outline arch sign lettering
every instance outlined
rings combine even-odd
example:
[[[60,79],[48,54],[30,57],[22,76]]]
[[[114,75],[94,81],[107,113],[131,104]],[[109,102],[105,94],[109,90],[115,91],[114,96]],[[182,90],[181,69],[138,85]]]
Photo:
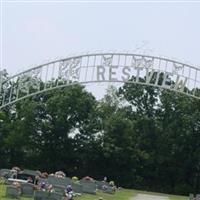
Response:
[[[63,59],[53,61],[27,70],[10,77],[5,77],[5,71],[0,71],[0,109],[17,102],[28,97],[47,91],[77,83],[84,84],[90,83],[113,82],[117,82],[122,83],[126,82],[157,87],[172,90],[195,98],[200,100],[200,68],[168,59],[152,56],[122,53],[96,53],[70,57]]]

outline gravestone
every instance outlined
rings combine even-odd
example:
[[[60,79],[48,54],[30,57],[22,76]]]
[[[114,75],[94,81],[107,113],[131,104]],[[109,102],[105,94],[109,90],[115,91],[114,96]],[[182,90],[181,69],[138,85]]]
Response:
[[[75,193],[83,193],[83,186],[79,183],[72,183],[72,188]]]
[[[200,194],[197,194],[195,200],[200,200]]]
[[[83,193],[94,194],[96,194],[97,186],[96,188],[96,183],[93,181],[84,180],[80,180],[80,184],[82,185]]]
[[[6,197],[17,198],[18,198],[20,193],[18,192],[20,192],[19,189],[14,186],[12,186],[10,185],[6,187]]]
[[[50,196],[49,194],[48,200],[62,200],[63,199],[63,195],[58,193],[52,192],[54,193],[50,193]]]
[[[114,191],[113,187],[109,186],[106,186],[104,190],[103,191],[103,192],[111,194],[114,194],[115,193],[115,189]]]
[[[43,191],[37,190],[39,191],[35,191],[34,198],[34,200],[47,200],[49,196],[49,192]]]
[[[0,176],[3,177],[8,178],[6,179],[10,178],[11,174],[11,170],[9,169],[0,169]]]
[[[106,182],[102,181],[97,181],[96,179],[95,184],[96,182],[97,189],[102,190],[103,190],[103,187],[106,186],[108,187],[110,185]]]
[[[27,183],[23,183],[21,186],[21,195],[27,197],[32,197],[34,193],[34,189],[33,184]]]
[[[49,176],[47,180],[48,184],[52,184],[54,187],[54,185],[58,185],[66,187],[68,185],[72,185],[72,180],[71,179],[67,177],[63,178],[58,178],[53,176]]]
[[[64,193],[65,187],[60,185],[53,185],[53,188],[55,192],[63,195]]]

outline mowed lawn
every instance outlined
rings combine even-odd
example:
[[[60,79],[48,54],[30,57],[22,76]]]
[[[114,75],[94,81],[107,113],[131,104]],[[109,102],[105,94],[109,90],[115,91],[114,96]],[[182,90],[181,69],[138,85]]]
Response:
[[[155,193],[142,191],[125,189],[123,189],[121,190],[116,192],[114,195],[110,194],[106,194],[102,192],[98,192],[97,195],[93,195],[83,194],[83,195],[79,197],[76,197],[73,199],[78,200],[98,200],[101,196],[103,199],[104,200],[128,200],[133,197],[140,193],[141,194],[147,194],[154,195],[165,196],[169,197],[170,200],[188,200],[189,198],[185,196],[168,195],[168,194]],[[5,195],[5,190],[6,186],[4,185],[0,185],[0,200],[8,200],[11,198],[6,198]],[[20,200],[31,200],[33,199],[29,198],[20,197]]]

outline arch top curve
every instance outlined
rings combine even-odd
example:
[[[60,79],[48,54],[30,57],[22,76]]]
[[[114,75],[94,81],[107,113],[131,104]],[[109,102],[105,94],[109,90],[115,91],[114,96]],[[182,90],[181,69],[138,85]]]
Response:
[[[141,54],[121,53],[111,53],[93,53],[73,56],[56,60],[37,66],[14,75],[14,76],[7,78],[1,72],[0,77],[0,109],[6,106],[14,103],[22,99],[53,89],[66,86],[77,82],[81,84],[84,84],[96,82],[130,82],[137,84],[147,85],[175,91],[195,98],[200,100],[200,68],[165,58]],[[131,77],[135,77],[134,78],[130,80]]]

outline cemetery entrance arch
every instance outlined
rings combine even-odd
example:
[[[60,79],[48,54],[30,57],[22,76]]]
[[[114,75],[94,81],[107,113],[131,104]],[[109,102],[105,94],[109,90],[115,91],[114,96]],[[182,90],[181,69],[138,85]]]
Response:
[[[168,59],[159,57],[135,54],[123,53],[90,53],[92,54],[79,55],[53,61],[27,70],[8,78],[4,74],[5,71],[1,71],[0,78],[0,109],[17,102],[21,100],[40,93],[78,83],[82,84],[108,82],[119,83],[130,82],[134,84],[138,84],[152,86],[170,90],[190,96],[200,100],[200,94],[199,90],[200,86],[200,68]],[[160,81],[161,75],[162,77],[162,81]]]

